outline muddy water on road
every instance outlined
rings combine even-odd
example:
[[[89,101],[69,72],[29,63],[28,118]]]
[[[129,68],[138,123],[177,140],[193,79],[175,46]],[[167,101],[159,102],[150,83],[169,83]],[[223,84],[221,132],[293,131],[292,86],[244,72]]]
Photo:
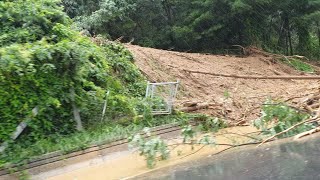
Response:
[[[190,145],[182,145],[175,148],[171,153],[169,160],[163,161],[159,161],[154,169],[147,169],[144,157],[140,156],[137,152],[125,154],[117,158],[106,160],[99,164],[92,165],[75,170],[71,171],[60,171],[59,174],[52,175],[49,179],[52,180],[84,180],[93,179],[97,180],[102,179],[122,179],[131,178],[163,168],[167,167],[171,167],[180,164],[208,157],[229,147],[230,146],[207,146],[203,148],[203,146],[197,145],[192,149]],[[252,133],[257,131],[257,129],[253,127],[245,126],[247,127],[236,127],[220,130],[215,138],[215,143],[227,143],[231,144],[238,143],[243,143],[252,142],[252,139],[239,135],[243,134]],[[172,139],[168,144],[173,144],[181,142],[181,139]],[[40,174],[36,179],[43,179]],[[202,148],[199,152],[196,151]]]
[[[174,167],[166,168],[139,176],[134,178],[135,179],[174,180],[212,180],[210,179],[219,180],[320,180],[320,134],[316,134],[298,141],[293,141],[292,139],[282,140],[268,144],[258,148],[250,148],[240,149],[219,155],[214,157],[191,161]]]

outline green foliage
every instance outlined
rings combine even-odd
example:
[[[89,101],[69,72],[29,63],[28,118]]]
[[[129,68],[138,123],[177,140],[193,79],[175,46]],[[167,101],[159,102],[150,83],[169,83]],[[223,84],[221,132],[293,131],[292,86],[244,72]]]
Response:
[[[53,38],[54,34],[53,29],[57,24],[70,24],[70,20],[65,13],[62,12],[62,7],[57,6],[58,0],[43,0],[35,2],[34,0],[19,0],[15,1],[0,1],[0,33],[0,47],[9,45],[13,43],[20,43],[33,42],[39,40],[41,40],[44,36]]]
[[[78,107],[84,124],[88,126],[99,123],[106,91],[111,91],[108,100],[109,118],[116,119],[124,118],[132,120],[137,115],[135,105],[130,101],[137,102],[132,96],[143,96],[145,86],[143,77],[132,62],[132,56],[123,46],[115,44],[104,44],[96,45],[89,38],[81,36],[78,32],[70,29],[70,19],[63,13],[58,1],[40,0],[19,0],[17,1],[0,1],[0,8],[1,30],[0,46],[0,117],[1,121],[0,130],[0,142],[7,140],[20,122],[31,116],[31,111],[34,107],[39,106],[39,114],[30,120],[27,128],[22,136],[32,141],[39,140],[53,134],[67,135],[75,131],[75,123],[73,119],[73,103]],[[75,99],[72,98],[71,89],[75,90]]]
[[[272,102],[268,102],[268,105],[264,105],[263,107],[262,116],[254,122],[255,127],[256,127],[269,134],[273,135],[283,131],[302,121],[307,119],[310,116],[308,114],[304,113],[285,105],[286,104],[272,104]],[[309,124],[305,124],[303,125],[298,127],[288,132],[287,132],[280,136],[281,137],[286,137],[290,136],[309,130],[313,128],[313,125]]]
[[[181,115],[159,116],[155,117],[152,119],[145,119],[132,123],[132,120],[128,121],[130,123],[125,123],[117,121],[109,121],[93,126],[91,126],[82,132],[76,132],[72,134],[65,135],[59,134],[55,134],[45,137],[47,138],[40,139],[35,142],[29,139],[19,139],[14,143],[12,143],[4,153],[0,154],[0,168],[3,167],[14,164],[23,166],[29,160],[41,155],[57,151],[61,151],[65,153],[68,153],[88,148],[90,146],[95,145],[100,146],[120,139],[129,137],[136,133],[140,132],[146,127],[152,127],[164,125],[169,124],[181,124],[181,122],[188,122],[193,119],[196,115],[182,114]]]
[[[224,121],[218,118],[216,118],[201,114],[194,118],[195,122],[199,125],[196,127],[192,127],[189,122],[186,122],[186,124],[182,123],[182,129],[181,134],[183,138],[183,142],[185,143],[189,141],[192,143],[196,143],[194,141],[197,134],[198,133],[216,132],[220,129],[225,128],[227,127]],[[205,136],[199,140],[198,144],[214,144],[213,140],[208,137],[209,136]]]
[[[209,145],[215,145],[216,144],[214,140],[215,139],[212,139],[209,135],[205,135],[205,136],[201,138],[198,142],[198,144]]]
[[[129,41],[134,39],[134,43],[141,45],[162,48],[179,50],[215,52],[223,52],[223,49],[228,49],[233,45],[255,45],[269,51],[289,55],[300,54],[315,59],[320,57],[320,29],[319,13],[320,3],[318,0],[285,0],[280,2],[276,0],[260,0],[256,1],[246,0],[196,0],[192,1],[178,0],[138,0],[134,1],[130,0],[91,0],[87,1],[74,0],[63,2],[69,15],[74,18],[80,27],[90,31],[91,35],[98,34],[108,35],[111,39],[116,39],[122,36],[124,41]],[[94,4],[99,4],[99,6],[94,6]]]
[[[201,116],[203,117],[199,117],[196,119],[199,124],[198,128],[203,132],[216,132],[220,129],[228,127],[227,126],[227,124],[221,119],[215,117],[211,117],[206,115]]]
[[[193,129],[191,125],[187,125],[183,127],[181,134],[183,137],[183,141],[184,143],[188,141],[192,141],[193,139],[194,138],[195,138],[196,133]]]
[[[138,134],[134,135],[134,136],[129,138],[130,146],[131,148],[136,147],[137,147],[141,155],[145,156],[147,162],[147,166],[152,169],[156,164],[157,158],[159,154],[162,160],[164,160],[168,159],[169,155],[169,151],[166,143],[159,137],[151,137],[151,134],[149,129],[145,127],[144,132],[149,138],[149,139],[143,137],[142,135]]]
[[[219,129],[225,127],[223,122],[217,118],[209,117],[205,115],[199,114],[186,115],[182,114],[183,115],[179,115],[168,117],[167,116],[159,117],[152,122],[159,122],[159,120],[172,119],[177,118],[177,123],[182,127],[181,134],[183,140],[181,145],[186,144],[191,145],[192,149],[194,149],[194,145],[216,145],[215,140],[208,135],[206,135],[198,139],[196,138],[197,133],[210,132],[214,132]],[[156,165],[157,159],[165,160],[169,158],[170,152],[168,149],[168,146],[164,140],[160,139],[160,137],[156,137],[151,134],[149,128],[144,128],[143,133],[139,133],[133,136],[129,137],[129,143],[130,141],[129,148],[138,148],[140,155],[146,157],[147,166],[152,169]],[[190,122],[195,122],[200,123],[200,127],[193,127]],[[179,157],[181,155],[182,151],[177,151]]]
[[[112,75],[118,78],[124,87],[125,85],[127,90],[126,94],[129,95],[136,97],[140,97],[144,96],[145,91],[146,87],[146,83],[145,79],[142,75],[139,70],[133,63],[134,60],[132,55],[125,47],[120,44],[110,43],[102,43],[104,44],[100,44],[106,51],[107,56],[106,57],[110,66],[112,67],[113,73]]]
[[[288,58],[284,60],[282,60],[290,66],[296,69],[297,70],[304,72],[311,73],[315,72],[315,71],[313,67],[305,63],[298,59],[292,58],[288,59]]]
[[[99,3],[99,9],[93,12],[88,16],[83,16],[77,17],[79,23],[78,27],[85,27],[83,28],[89,27],[94,30],[97,31],[101,31],[102,28],[105,28],[105,24],[114,22],[117,20],[124,18],[124,17],[129,10],[133,8],[133,5],[129,4],[126,0],[104,0]]]
[[[223,95],[225,99],[229,99],[231,95],[230,96],[230,92],[226,89],[223,94]]]

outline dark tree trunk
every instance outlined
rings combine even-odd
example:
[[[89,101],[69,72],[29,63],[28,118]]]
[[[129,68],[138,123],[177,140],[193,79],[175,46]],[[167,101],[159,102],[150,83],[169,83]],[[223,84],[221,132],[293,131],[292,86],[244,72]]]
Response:
[[[287,55],[293,55],[293,50],[291,37],[291,33],[290,24],[289,17],[286,15],[285,14],[284,21],[284,25],[286,33],[286,49]]]
[[[291,30],[289,25],[288,29],[289,27],[288,32],[288,36],[290,51],[290,55],[293,55],[293,50],[292,41]]]
[[[240,29],[238,32],[238,40],[240,45],[244,45],[243,44],[242,32]]]
[[[285,38],[283,36],[285,33],[284,23],[282,20],[281,23],[279,31],[278,46],[278,50],[283,51]]]
[[[271,18],[269,24],[269,29],[268,30],[264,32],[265,41],[268,42],[269,45],[271,41],[270,41],[271,39],[271,35],[273,22],[273,18]]]
[[[170,0],[166,0],[162,1],[162,4],[165,11],[166,15],[168,19],[168,22],[171,26],[173,23],[173,13],[172,4]]]
[[[288,35],[287,37],[288,32],[286,30],[285,41],[285,53],[288,57],[289,53],[289,49],[288,40]]]
[[[320,46],[320,27],[319,22],[317,22],[317,26],[318,36],[319,48]]]
[[[288,35],[289,45],[290,51],[290,55],[293,55],[292,41],[291,36],[291,31],[289,17],[287,20],[287,29]]]

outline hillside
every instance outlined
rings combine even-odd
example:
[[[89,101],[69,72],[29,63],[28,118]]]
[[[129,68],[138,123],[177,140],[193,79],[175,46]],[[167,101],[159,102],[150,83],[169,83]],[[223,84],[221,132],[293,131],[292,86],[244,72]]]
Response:
[[[217,55],[210,55],[195,53],[184,53],[147,48],[131,45],[125,45],[134,55],[136,65],[140,68],[141,72],[151,81],[172,81],[181,80],[181,86],[179,90],[176,106],[181,106],[187,101],[210,104],[208,108],[197,111],[215,116],[222,117],[233,124],[240,124],[257,118],[260,113],[261,106],[267,99],[287,101],[288,99],[292,103],[297,103],[298,99],[309,95],[316,91],[319,87],[319,80],[270,80],[248,79],[239,79],[206,75],[187,72],[188,70],[192,71],[215,72],[213,73],[259,76],[289,76],[306,75],[289,66],[282,63],[272,61],[271,57],[266,57],[257,53],[245,58]]]

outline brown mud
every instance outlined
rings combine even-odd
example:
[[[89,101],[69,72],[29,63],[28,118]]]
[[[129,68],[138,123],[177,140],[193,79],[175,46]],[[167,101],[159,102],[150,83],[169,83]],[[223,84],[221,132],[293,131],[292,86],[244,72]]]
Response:
[[[189,145],[180,145],[178,146],[169,146],[171,150],[170,157],[168,160],[162,161],[158,161],[155,168],[151,169],[147,168],[145,160],[143,156],[140,156],[138,152],[130,153],[123,153],[122,155],[115,158],[111,158],[100,163],[94,165],[90,165],[76,170],[70,171],[60,171],[60,174],[54,174],[49,177],[44,174],[34,177],[34,179],[40,179],[61,180],[69,180],[106,179],[129,179],[142,174],[154,171],[155,170],[176,165],[182,163],[194,160],[201,158],[208,157],[214,154],[224,150],[230,146],[222,146],[224,145],[214,146],[194,145],[194,149]],[[250,133],[254,133],[258,130],[253,127],[248,126],[244,127],[236,127],[228,128],[221,130],[216,134],[214,139],[217,144],[233,144],[238,143],[238,144],[250,142],[252,141],[252,139],[241,135]],[[168,140],[168,144],[171,145],[178,143],[181,143],[182,139],[179,138]]]
[[[310,76],[287,65],[276,61],[270,57],[266,57],[260,54],[252,54],[246,58],[218,55],[210,55],[195,53],[185,53],[154,49],[131,45],[125,45],[131,51],[134,56],[135,62],[143,74],[151,81],[159,82],[180,80],[181,84],[178,95],[176,107],[180,108],[185,102],[195,102],[209,104],[205,109],[198,110],[197,112],[204,113],[217,117],[220,117],[232,124],[238,125],[242,123],[246,123],[257,118],[260,112],[262,104],[268,99],[279,101],[293,100],[296,97],[304,97],[315,92],[319,92],[319,80],[279,80],[237,79],[225,77],[217,77],[208,75],[186,72],[189,71],[196,71],[209,72],[223,74],[231,74],[251,76]]]

